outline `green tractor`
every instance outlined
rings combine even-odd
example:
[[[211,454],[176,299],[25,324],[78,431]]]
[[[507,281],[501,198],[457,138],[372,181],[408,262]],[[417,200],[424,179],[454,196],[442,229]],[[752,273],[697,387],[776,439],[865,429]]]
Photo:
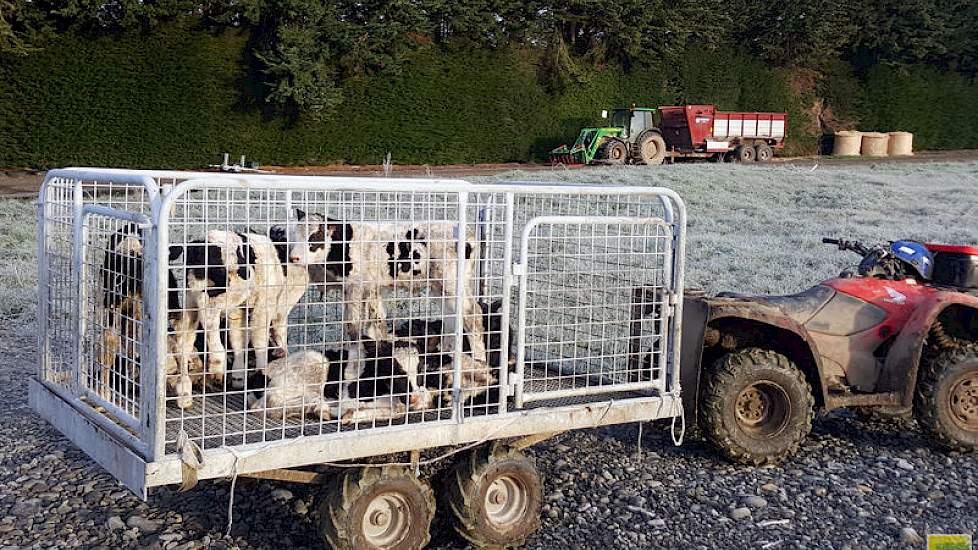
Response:
[[[662,163],[667,153],[666,144],[656,124],[655,117],[656,109],[650,108],[633,107],[614,109],[611,115],[610,125],[606,127],[588,128],[582,129],[574,145],[568,148],[565,144],[551,151],[551,163],[556,164],[606,164],[619,165],[627,163],[639,163],[653,165]],[[608,111],[602,111],[602,118],[608,119]]]

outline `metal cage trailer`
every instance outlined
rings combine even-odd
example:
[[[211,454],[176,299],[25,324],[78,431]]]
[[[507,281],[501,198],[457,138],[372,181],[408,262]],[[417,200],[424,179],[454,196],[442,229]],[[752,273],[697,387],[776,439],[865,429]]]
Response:
[[[39,196],[39,366],[30,386],[30,406],[142,499],[151,487],[178,483],[185,490],[203,479],[249,476],[294,481],[330,480],[320,513],[324,537],[334,548],[417,548],[426,544],[435,507],[432,487],[417,475],[422,451],[445,448],[434,460],[452,455],[455,471],[442,496],[456,529],[477,546],[518,544],[539,525],[541,481],[537,469],[520,450],[551,435],[573,429],[677,417],[681,413],[678,372],[686,210],[677,194],[664,188],[526,183],[471,184],[463,181],[303,177],[78,168],[49,171]],[[347,461],[403,453],[399,463],[356,465]]]

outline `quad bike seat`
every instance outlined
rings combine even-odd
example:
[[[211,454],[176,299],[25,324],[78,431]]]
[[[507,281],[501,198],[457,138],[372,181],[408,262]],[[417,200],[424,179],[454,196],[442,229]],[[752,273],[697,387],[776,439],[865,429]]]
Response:
[[[776,307],[782,311],[785,315],[802,324],[812,318],[835,294],[835,290],[824,285],[817,285],[800,293],[789,295],[760,296],[743,294],[734,292],[722,292],[717,294],[716,298],[726,298],[741,301],[752,302],[764,305]]]

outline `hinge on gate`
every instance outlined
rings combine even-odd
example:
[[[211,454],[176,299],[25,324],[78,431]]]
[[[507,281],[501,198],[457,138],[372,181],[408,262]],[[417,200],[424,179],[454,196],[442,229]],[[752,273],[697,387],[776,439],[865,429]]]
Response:
[[[667,297],[667,302],[668,312],[671,317],[675,312],[676,306],[678,303],[678,294],[674,291],[669,291]]]
[[[519,276],[523,276],[526,274],[525,265],[518,263],[514,263],[512,267],[512,271],[513,275]]]

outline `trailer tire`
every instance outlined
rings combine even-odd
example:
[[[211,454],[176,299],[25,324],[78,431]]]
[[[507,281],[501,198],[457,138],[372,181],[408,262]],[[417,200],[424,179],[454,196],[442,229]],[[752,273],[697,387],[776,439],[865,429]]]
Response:
[[[430,540],[430,526],[435,514],[435,499],[430,486],[406,468],[386,466],[358,468],[339,476],[330,487],[320,508],[320,535],[333,550],[373,550],[379,548],[394,550],[417,550],[426,546]]]
[[[755,145],[755,160],[758,162],[769,162],[773,157],[773,149],[766,143],[761,142]]]
[[[662,164],[666,156],[666,145],[665,141],[659,133],[650,131],[642,135],[638,142],[637,155],[639,160],[646,165],[658,165]]]
[[[539,528],[542,502],[542,477],[532,461],[516,449],[498,442],[480,448],[470,453],[466,459],[457,464],[446,480],[443,506],[450,511],[451,520],[456,531],[474,547],[499,549],[522,545],[528,536]]]
[[[785,355],[758,348],[748,348],[729,353],[719,358],[712,366],[706,379],[701,402],[700,425],[707,440],[728,459],[737,462],[757,466],[779,463],[795,451],[811,431],[814,407],[814,400],[810,385],[802,372]]]
[[[749,145],[740,145],[735,149],[734,154],[734,158],[739,162],[745,163],[754,161],[756,157],[756,153],[754,148]]]
[[[935,355],[922,361],[914,409],[919,425],[940,445],[951,450],[968,451],[978,450],[978,344],[970,343],[946,349]]]

